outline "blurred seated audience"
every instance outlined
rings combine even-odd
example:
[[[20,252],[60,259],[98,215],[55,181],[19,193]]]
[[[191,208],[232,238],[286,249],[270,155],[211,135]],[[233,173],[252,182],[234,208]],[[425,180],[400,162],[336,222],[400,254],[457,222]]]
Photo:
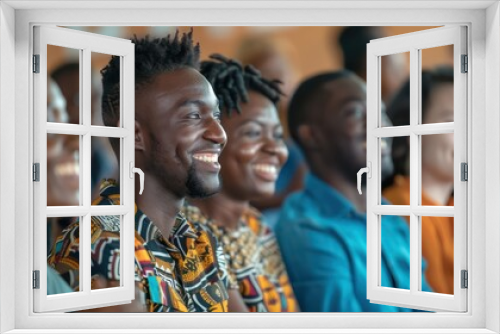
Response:
[[[276,109],[281,93],[278,82],[265,79],[251,66],[242,67],[238,62],[219,55],[211,55],[213,60],[201,62],[201,72],[211,84],[219,100],[219,107],[222,112],[221,123],[226,132],[228,139],[226,146],[220,156],[222,187],[219,193],[205,199],[190,199],[191,206],[185,205],[184,212],[188,221],[205,224],[211,228],[222,243],[229,265],[229,273],[237,283],[241,296],[249,311],[254,312],[287,312],[298,311],[297,305],[276,240],[270,228],[264,224],[262,214],[250,205],[250,201],[273,195],[278,174],[287,158],[287,149],[283,139],[283,131]]]
[[[78,136],[47,134],[47,206],[58,206],[79,205],[79,159],[78,154],[79,144],[79,140]],[[66,122],[68,119],[68,114],[66,110],[66,102],[59,87],[52,79],[48,78],[47,83],[47,122]],[[51,249],[54,244],[56,238],[71,219],[66,217],[59,217],[55,218],[47,218],[47,253]],[[58,273],[47,265],[47,294],[58,294],[72,291],[68,284],[60,277]]]
[[[102,180],[108,178],[119,179],[119,166],[108,139],[104,137],[93,137],[91,144],[91,180],[92,198],[96,198],[99,194],[99,185]],[[61,90],[67,102],[68,119],[63,123],[80,124],[80,89],[79,85],[80,71],[80,64],[76,63],[66,63],[61,65],[51,72],[51,76],[61,88]],[[91,120],[91,125],[105,126],[102,120],[100,104],[102,92],[102,85],[100,81],[100,74],[95,75],[93,71],[92,79],[91,104],[91,111],[92,115]]]
[[[366,165],[366,89],[363,80],[351,72],[345,70],[320,74],[309,78],[300,84],[289,105],[289,128],[293,138],[303,150],[311,172],[307,175],[304,189],[286,199],[275,231],[296,297],[303,312],[406,312],[414,310],[392,306],[373,304],[367,299],[366,242],[366,192],[359,196],[357,189],[357,172]],[[381,257],[381,286],[410,289],[410,247],[408,226],[400,216],[382,216],[382,233],[386,242],[382,242]],[[386,172],[392,172],[392,163],[390,151],[390,138],[383,140],[381,162]],[[424,291],[430,291],[424,279],[422,286]],[[383,123],[390,124],[387,117],[383,117]]]
[[[79,205],[79,136],[52,134],[47,134],[47,206],[62,206]],[[49,78],[47,82],[47,122],[68,122],[68,115],[66,107],[66,101],[59,87],[55,81]],[[67,225],[71,219],[64,217],[58,218],[48,218],[48,236],[47,234],[48,250],[52,247],[55,238]]]
[[[453,206],[454,160],[454,134],[446,134],[422,136],[421,156],[422,160],[422,192],[421,205],[430,205]],[[422,253],[428,265],[426,273],[426,278],[433,290],[439,293],[454,294],[454,222],[453,217],[421,217],[422,233]],[[425,70],[421,74],[422,114],[422,124],[449,122],[454,122],[453,67],[443,67],[431,71]],[[407,137],[394,137],[392,153],[395,170],[395,175],[391,178],[383,192],[384,196],[395,205],[410,205],[409,159],[410,149]],[[394,126],[410,125],[410,85],[409,80],[399,92],[388,109],[388,114]]]
[[[297,83],[298,71],[292,66],[291,57],[297,52],[292,45],[284,40],[276,39],[267,36],[257,35],[243,40],[238,49],[236,58],[240,60],[243,65],[251,65],[258,69],[264,78],[271,80],[279,80],[282,84],[280,87],[283,93],[277,106],[279,119],[283,125],[285,143],[288,149],[289,154],[286,162],[282,168],[275,186],[275,191],[273,195],[265,198],[252,200],[252,205],[261,210],[266,219],[266,223],[273,229],[277,221],[279,215],[279,211],[283,201],[289,194],[302,188],[305,174],[307,171],[307,166],[300,148],[296,145],[290,137],[287,127],[287,109],[290,97]]]
[[[226,135],[219,121],[218,102],[210,84],[199,71],[200,45],[193,42],[193,29],[186,33],[178,33],[160,38],[132,38],[135,48],[135,166],[143,171],[145,182],[144,191],[139,196],[138,177],[135,185],[134,240],[135,298],[128,304],[95,308],[91,312],[215,312],[242,311],[231,301],[242,298],[227,273],[226,257],[217,238],[208,227],[187,221],[180,211],[187,196],[204,197],[215,193],[220,189],[219,164],[213,163],[226,143]],[[120,266],[122,262],[120,232],[120,215],[97,216],[90,217],[91,232],[90,277],[92,290],[120,286],[122,281]],[[78,272],[80,268],[80,225],[78,220],[59,236],[49,258],[49,264],[61,273],[70,275],[70,286],[77,290],[80,284]],[[113,57],[101,73],[103,85],[102,109],[105,126],[114,126],[120,123],[120,57]],[[93,201],[93,205],[119,205],[121,196],[120,185],[114,180],[108,179],[101,184],[100,196]],[[120,156],[120,139],[109,137],[116,156]]]

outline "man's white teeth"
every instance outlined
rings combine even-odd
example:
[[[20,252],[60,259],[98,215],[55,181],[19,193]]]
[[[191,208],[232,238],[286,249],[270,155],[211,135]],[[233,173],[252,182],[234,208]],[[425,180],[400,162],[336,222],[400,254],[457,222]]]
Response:
[[[75,163],[64,163],[56,166],[56,174],[63,176],[74,175],[78,175],[79,173],[79,165]]]
[[[194,159],[205,162],[214,163],[218,162],[218,155],[216,154],[205,154],[201,155],[193,155]]]
[[[272,165],[262,164],[258,164],[260,165],[255,165],[255,169],[259,171],[261,171],[270,174],[277,174],[277,170],[276,166]]]

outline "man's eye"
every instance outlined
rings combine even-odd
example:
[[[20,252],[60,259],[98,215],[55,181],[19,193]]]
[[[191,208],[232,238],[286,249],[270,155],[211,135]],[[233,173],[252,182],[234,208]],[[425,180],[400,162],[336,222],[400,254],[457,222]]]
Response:
[[[346,108],[345,111],[345,115],[348,117],[352,117],[359,118],[364,116],[365,112],[365,108],[361,105],[357,104],[358,105],[352,105]]]
[[[214,118],[220,122],[221,120],[222,114],[219,110],[219,112],[215,112],[213,116]]]
[[[356,117],[359,117],[363,115],[363,111],[364,111],[362,107],[355,107],[350,110],[350,114]]]
[[[280,140],[284,139],[284,135],[283,132],[278,132],[274,134],[275,139],[280,139]]]
[[[256,130],[249,130],[244,133],[246,137],[254,138],[260,136],[261,132]]]
[[[190,119],[201,119],[201,118],[200,114],[196,112],[197,113],[191,113],[187,115],[187,118]]]

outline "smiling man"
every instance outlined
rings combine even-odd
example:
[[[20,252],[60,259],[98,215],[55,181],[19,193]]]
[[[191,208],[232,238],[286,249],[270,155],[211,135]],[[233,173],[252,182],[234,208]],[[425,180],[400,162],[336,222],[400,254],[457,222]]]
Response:
[[[135,146],[136,166],[145,173],[145,186],[143,194],[139,195],[136,186],[135,247],[136,279],[136,298],[132,304],[100,309],[98,311],[157,312],[167,312],[228,311],[229,294],[239,297],[235,284],[230,282],[222,249],[213,233],[203,225],[189,223],[179,212],[186,196],[197,198],[209,196],[217,192],[220,186],[218,157],[226,141],[226,135],[220,124],[218,102],[210,84],[199,72],[199,45],[194,46],[191,33],[158,39],[135,39],[135,120]],[[92,283],[94,289],[118,286],[120,280],[118,267],[120,262],[119,249],[119,231],[115,228],[117,217],[92,217]],[[113,57],[109,64],[101,71],[103,78],[103,95],[102,106],[104,123],[108,126],[116,126],[119,122],[119,88],[120,68],[119,57]],[[61,237],[49,262],[61,273],[78,270],[78,222]],[[101,186],[101,197],[94,201],[95,205],[118,205],[120,190],[114,180],[106,180]],[[111,143],[117,155],[120,151],[120,140],[111,138]],[[78,281],[69,281],[74,288],[78,287]]]
[[[408,309],[370,303],[366,296],[366,191],[361,197],[357,191],[357,171],[366,165],[366,90],[364,82],[350,71],[341,71],[322,74],[310,78],[301,83],[291,100],[289,111],[289,127],[293,138],[303,150],[311,172],[307,177],[304,190],[290,196],[285,202],[276,229],[276,234],[294,291],[302,311],[313,312],[323,311],[332,312],[389,312],[412,311]],[[409,289],[410,279],[409,231],[405,222],[399,216],[383,216],[381,220],[383,240],[381,262],[382,271],[381,280],[382,286]],[[383,138],[381,146],[381,160],[382,178],[389,176],[393,171],[390,138]],[[382,110],[382,121],[387,127],[391,124]],[[424,280],[422,284],[424,291],[430,290]]]

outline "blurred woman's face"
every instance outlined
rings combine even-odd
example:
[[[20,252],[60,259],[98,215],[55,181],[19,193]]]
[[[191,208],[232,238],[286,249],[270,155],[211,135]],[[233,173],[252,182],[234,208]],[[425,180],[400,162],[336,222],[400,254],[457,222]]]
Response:
[[[422,174],[431,174],[433,178],[445,182],[453,182],[454,170],[453,166],[454,160],[454,135],[452,134],[428,135],[422,136]],[[454,122],[453,90],[453,83],[446,83],[438,85],[431,94],[429,104],[422,122],[425,124],[431,123]]]
[[[79,136],[71,135],[63,135],[47,134],[47,205],[51,206],[72,205],[78,205],[79,185],[79,160],[78,156],[79,144]],[[66,109],[66,102],[58,86],[53,81],[49,81],[47,88],[47,117],[49,122],[68,122],[68,115]]]
[[[227,143],[220,157],[222,184],[222,192],[234,199],[248,201],[272,195],[275,190],[275,184],[280,171],[288,156],[288,151],[283,139],[283,130],[278,117],[276,108],[270,100],[261,94],[250,91],[248,103],[243,103],[241,115],[234,112],[229,116],[223,114],[222,123],[228,138]]]

